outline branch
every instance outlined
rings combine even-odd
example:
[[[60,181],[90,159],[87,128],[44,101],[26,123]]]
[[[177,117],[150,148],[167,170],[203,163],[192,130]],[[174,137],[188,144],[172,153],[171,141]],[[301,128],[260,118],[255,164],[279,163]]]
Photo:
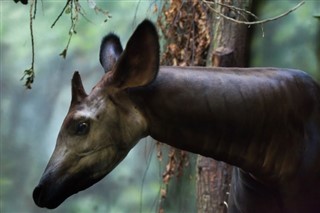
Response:
[[[237,7],[235,6],[222,3],[218,2],[211,2],[211,3],[226,7],[241,14],[240,12],[242,12],[251,16],[255,18],[255,19],[259,19],[258,18],[256,15],[249,11],[242,8]]]
[[[62,10],[57,17],[51,26],[52,29],[60,19],[64,13],[70,14],[71,21],[71,25],[68,32],[69,38],[66,46],[64,50],[59,54],[64,58],[66,57],[69,45],[70,45],[71,39],[74,34],[76,34],[76,27],[79,20],[79,13],[83,17],[88,21],[90,21],[86,16],[78,0],[65,0],[66,3]],[[31,87],[34,81],[35,75],[35,71],[34,67],[35,61],[35,50],[33,24],[33,20],[35,19],[37,10],[37,0],[30,0],[30,10],[29,12],[30,22],[29,22],[32,51],[31,67],[25,70],[21,79],[20,80],[26,79],[25,84],[24,84],[27,89],[31,89]],[[94,0],[87,0],[91,8],[95,10],[96,13],[101,13],[106,16],[105,22],[112,17],[111,16],[108,11],[104,10],[96,5]]]
[[[91,22],[86,16],[81,5],[78,0],[67,0],[67,1],[64,7],[54,22],[51,26],[52,29],[64,13],[69,14],[70,14],[71,26],[70,26],[68,34],[69,34],[69,38],[66,46],[63,50],[59,55],[63,57],[64,58],[66,58],[68,49],[72,38],[75,33],[76,35],[76,27],[79,20],[79,13],[86,21]],[[104,21],[105,23],[110,17],[111,19],[111,16],[108,12],[96,6],[96,4],[94,0],[88,0],[89,7],[95,10],[95,12],[100,13],[101,13],[107,17]]]
[[[70,15],[71,25],[69,31],[69,38],[67,44],[65,48],[59,55],[63,57],[65,60],[67,53],[71,40],[72,37],[75,33],[76,35],[76,30],[75,30],[78,19],[78,14],[80,10],[81,12],[81,7],[79,3],[77,1],[73,1],[67,0],[70,1],[70,8],[71,6]],[[63,12],[65,10],[64,8]]]
[[[37,0],[31,0],[30,5],[30,9],[29,13],[30,23],[29,28],[30,26],[31,43],[32,49],[32,53],[31,68],[28,69],[24,71],[24,74],[20,80],[24,80],[25,77],[27,77],[26,79],[25,86],[27,89],[31,89],[32,88],[31,86],[34,81],[35,75],[34,69],[35,55],[34,35],[33,32],[33,20],[35,17],[35,10],[37,2]]]
[[[213,11],[213,12],[226,19],[239,24],[254,25],[259,24],[263,24],[272,21],[276,20],[285,16],[294,11],[300,7],[306,2],[304,1],[303,1],[298,4],[297,5],[286,12],[277,16],[270,18],[258,21],[243,21],[232,18],[225,15],[220,12],[211,6],[215,4],[220,5],[226,7],[230,9],[236,10],[239,12],[244,12],[254,17],[257,17],[250,12],[240,8],[235,7],[230,5],[226,5],[221,3],[212,2],[205,0],[202,1]]]
[[[60,13],[51,26],[51,28],[53,28],[57,22],[61,17],[66,10],[71,1],[72,0],[67,0],[67,2],[64,7]]]

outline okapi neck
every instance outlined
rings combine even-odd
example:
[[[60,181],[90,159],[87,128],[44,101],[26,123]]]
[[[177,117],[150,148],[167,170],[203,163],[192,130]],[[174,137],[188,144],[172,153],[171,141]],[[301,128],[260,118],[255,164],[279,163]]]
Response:
[[[223,69],[212,72],[204,70],[196,70],[165,68],[160,71],[156,80],[150,86],[127,90],[131,99],[144,114],[148,121],[149,133],[153,138],[174,147],[223,161],[241,168],[246,171],[258,176],[268,176],[278,178],[288,178],[297,172],[302,153],[298,150],[303,150],[304,120],[303,115],[299,114],[308,101],[306,98],[299,97],[300,90],[296,92],[294,97],[289,95],[286,89],[297,90],[298,85],[292,85],[287,79],[286,72],[279,73],[274,69],[266,70],[264,75],[261,71],[252,69],[247,71],[231,69],[227,70]]]

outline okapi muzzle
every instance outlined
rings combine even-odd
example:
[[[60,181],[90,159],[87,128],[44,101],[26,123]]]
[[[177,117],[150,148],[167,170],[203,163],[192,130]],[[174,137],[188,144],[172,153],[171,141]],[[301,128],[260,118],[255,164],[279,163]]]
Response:
[[[100,62],[105,71],[104,75],[88,95],[84,90],[79,73],[75,71],[72,81],[72,98],[70,108],[59,133],[55,149],[38,185],[33,192],[34,201],[39,207],[55,208],[71,195],[89,187],[101,179],[116,167],[141,138],[148,136],[171,146],[226,162],[235,166],[231,188],[228,212],[233,213],[249,213],[256,212],[263,213],[320,212],[320,87],[312,78],[303,71],[277,68],[241,68],[159,67],[159,44],[157,32],[153,24],[145,19],[136,29],[123,50],[118,37],[111,33],[102,40],[100,51]]]

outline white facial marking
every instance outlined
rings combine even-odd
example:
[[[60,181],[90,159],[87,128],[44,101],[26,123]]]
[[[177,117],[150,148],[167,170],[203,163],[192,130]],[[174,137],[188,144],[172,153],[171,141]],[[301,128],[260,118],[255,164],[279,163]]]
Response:
[[[94,119],[95,117],[95,113],[93,113],[92,109],[89,107],[85,105],[84,108],[79,111],[78,111],[74,114],[74,118],[76,119],[85,118],[89,118]]]
[[[75,112],[74,117],[76,119],[85,118],[89,118],[95,120],[100,111],[105,107],[105,103],[104,103],[103,99],[96,99],[98,100],[94,100],[89,104],[91,105],[85,104],[84,104],[82,109]]]

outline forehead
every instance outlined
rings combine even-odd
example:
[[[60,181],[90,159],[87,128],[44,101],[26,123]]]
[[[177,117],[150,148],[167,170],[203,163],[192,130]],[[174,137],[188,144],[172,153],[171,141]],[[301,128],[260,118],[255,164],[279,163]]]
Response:
[[[74,120],[75,119],[88,118],[95,119],[97,116],[105,107],[106,106],[105,101],[103,98],[95,98],[91,99],[87,99],[73,108],[71,113],[70,113]]]
[[[93,109],[86,105],[84,105],[80,107],[76,110],[74,112],[72,116],[75,120],[77,120],[83,118],[92,118],[96,117],[96,113]]]

